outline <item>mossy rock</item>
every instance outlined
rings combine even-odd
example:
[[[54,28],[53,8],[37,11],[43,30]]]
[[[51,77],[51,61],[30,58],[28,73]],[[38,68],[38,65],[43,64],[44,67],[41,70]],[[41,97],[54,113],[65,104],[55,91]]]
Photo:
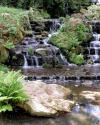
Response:
[[[29,36],[32,37],[34,33],[33,31],[25,31],[26,38],[27,37]]]
[[[43,68],[53,68],[53,65],[49,63],[44,63],[42,67]]]
[[[8,36],[9,35],[9,31],[7,30],[0,30],[0,34],[3,36]]]
[[[4,40],[2,39],[0,39],[0,63],[3,63],[8,60],[9,54],[9,53],[5,47],[3,45]]]
[[[56,68],[63,68],[63,65],[59,63],[56,65]]]
[[[87,64],[94,64],[93,60],[89,59],[87,60]]]

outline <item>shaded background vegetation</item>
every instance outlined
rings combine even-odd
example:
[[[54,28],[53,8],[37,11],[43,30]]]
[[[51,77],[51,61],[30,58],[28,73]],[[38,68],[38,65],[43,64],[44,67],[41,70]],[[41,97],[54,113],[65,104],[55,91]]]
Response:
[[[66,13],[66,9],[67,5],[68,2],[69,8],[71,11],[72,12],[78,12],[83,5],[86,9],[87,6],[89,6],[91,0],[0,0],[0,5],[12,7],[27,9],[29,9],[29,7],[36,7],[40,9],[42,9],[42,8],[47,10],[47,11],[51,16],[52,17],[57,17],[63,15],[67,14]]]

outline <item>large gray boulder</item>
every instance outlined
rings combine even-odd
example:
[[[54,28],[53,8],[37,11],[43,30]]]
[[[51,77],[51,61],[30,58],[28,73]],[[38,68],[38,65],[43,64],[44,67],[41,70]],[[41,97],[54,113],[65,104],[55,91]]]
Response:
[[[24,104],[20,103],[17,105],[21,107],[24,109],[32,115],[35,116],[41,116],[52,117],[57,116],[60,114],[58,113],[65,112],[70,112],[72,107],[73,107],[75,103],[72,101],[68,100],[71,95],[71,91],[69,89],[65,88],[62,86],[54,84],[48,84],[41,82],[35,81],[31,81],[33,82],[27,82],[25,86],[24,85],[24,89],[25,89],[29,90],[25,93],[29,95],[30,100],[23,103]]]

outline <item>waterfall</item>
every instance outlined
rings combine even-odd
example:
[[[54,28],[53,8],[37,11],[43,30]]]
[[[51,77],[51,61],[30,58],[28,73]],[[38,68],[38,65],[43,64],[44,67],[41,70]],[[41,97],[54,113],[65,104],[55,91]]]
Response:
[[[88,58],[91,58],[89,59],[93,60],[94,63],[100,63],[100,34],[93,34],[93,38],[95,40],[90,42],[89,50],[88,48],[89,53]]]
[[[28,65],[28,63],[25,55],[23,55],[24,57],[24,63],[23,67],[27,67]]]
[[[36,67],[39,67],[39,63],[38,58],[39,57],[35,56],[34,57],[36,63]]]
[[[68,64],[67,60],[66,59],[61,52],[59,48],[50,44],[49,45],[49,41],[50,37],[54,34],[57,34],[57,30],[62,27],[62,23],[61,25],[62,21],[61,23],[58,19],[55,19],[49,23],[51,24],[50,28],[50,31],[48,37],[40,35],[42,33],[37,30],[34,33],[33,37],[30,38],[30,37],[25,38],[22,42],[22,43],[24,42],[25,44],[25,41],[28,41],[28,44],[22,45],[24,44],[21,44],[23,48],[21,50],[23,54],[24,59],[24,63],[23,67],[29,67],[27,68],[32,67],[39,67],[43,65],[47,60],[46,59],[46,57],[49,61],[49,58],[50,58],[50,62],[51,60],[51,56],[53,57],[54,55],[55,62],[58,63],[64,64]],[[33,49],[34,47],[34,51],[33,55],[29,55],[28,50],[28,49],[31,45]],[[42,53],[42,49],[40,52],[40,49],[37,53],[36,50],[40,48],[41,48],[43,49],[46,48],[46,52],[45,55],[40,54]],[[39,36],[41,36],[40,40],[39,38],[38,40]],[[35,28],[40,28],[39,26]],[[44,49],[43,51],[45,52]],[[50,56],[50,57],[47,57],[49,56]],[[46,60],[45,62],[44,60],[45,60]]]
[[[68,8],[68,2],[67,4],[66,11],[67,15],[69,13]]]

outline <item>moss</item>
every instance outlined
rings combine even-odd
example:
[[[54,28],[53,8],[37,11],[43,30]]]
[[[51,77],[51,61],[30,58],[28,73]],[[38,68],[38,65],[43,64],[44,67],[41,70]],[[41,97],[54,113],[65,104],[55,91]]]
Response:
[[[56,65],[56,68],[63,68],[63,65],[59,63]]]
[[[28,54],[32,56],[33,56],[33,49],[34,48],[30,47],[28,49]]]
[[[48,63],[44,63],[42,67],[45,68],[52,68],[54,66],[52,64]]]
[[[94,64],[93,60],[89,59],[87,60],[87,64]]]

